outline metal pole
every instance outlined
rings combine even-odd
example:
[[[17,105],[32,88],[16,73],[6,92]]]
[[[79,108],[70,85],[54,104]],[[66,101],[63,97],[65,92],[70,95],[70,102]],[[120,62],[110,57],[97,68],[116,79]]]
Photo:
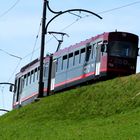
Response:
[[[43,81],[43,68],[44,54],[45,40],[45,35],[46,31],[45,33],[46,19],[46,14],[47,0],[44,0],[43,7],[42,23],[42,29],[41,42],[40,57],[40,71],[39,82],[38,97],[43,97],[44,82]]]
[[[42,24],[42,31],[41,42],[40,57],[40,71],[39,84],[38,93],[38,97],[43,97],[44,82],[43,81],[43,68],[44,56],[45,40],[45,34],[47,34],[47,30],[48,26],[54,19],[63,14],[70,12],[78,11],[81,12],[87,12],[94,15],[95,16],[96,16],[101,19],[103,18],[101,17],[97,14],[87,10],[81,9],[72,9],[68,10],[61,12],[63,11],[56,12],[52,10],[49,6],[49,0],[42,0],[44,1],[43,8]],[[46,24],[46,13],[47,7],[49,11],[55,14],[57,15],[55,16]]]
[[[4,109],[0,109],[0,111],[11,112],[8,110]]]

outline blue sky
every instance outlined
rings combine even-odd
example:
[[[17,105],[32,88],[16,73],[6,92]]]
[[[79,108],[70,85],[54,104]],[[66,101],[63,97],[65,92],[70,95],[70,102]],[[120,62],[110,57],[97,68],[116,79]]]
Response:
[[[105,1],[101,0],[60,0],[58,1],[54,0],[50,0],[50,7],[56,11],[65,10],[75,8],[79,8],[86,9],[92,11],[96,13],[102,13],[99,15],[103,17],[102,21],[93,16],[86,17],[81,19],[77,22],[68,28],[64,30],[63,29],[78,19],[78,17],[68,14],[65,15],[55,20],[49,27],[49,31],[62,31],[67,33],[71,37],[65,37],[63,42],[62,48],[67,47],[71,45],[96,35],[104,32],[113,31],[117,29],[119,31],[125,31],[134,33],[140,36],[140,21],[139,17],[140,11],[140,1],[129,0],[116,0],[118,1],[110,0]],[[40,37],[39,37],[35,46],[35,42],[36,36],[38,32],[42,14],[42,8],[43,0],[20,0],[15,7],[2,17],[1,15],[11,7],[17,0],[3,0],[0,5],[0,49],[23,58],[22,60],[12,57],[0,50],[0,63],[1,67],[0,72],[0,82],[14,82],[15,73],[17,73],[21,67],[29,62],[33,59],[39,57]],[[7,88],[0,87],[0,108],[11,109],[12,99],[12,93],[7,92]],[[45,54],[48,52],[54,52],[56,48],[57,42],[55,39],[52,39],[52,36],[46,35],[46,43]],[[136,2],[138,2],[133,5],[118,9],[113,11],[107,12],[102,12],[122,6]],[[47,11],[47,19],[49,20],[53,15]],[[33,51],[33,47],[36,51],[32,56],[30,53]],[[88,13],[82,13],[81,16],[84,17]],[[28,57],[24,58],[29,53]]]

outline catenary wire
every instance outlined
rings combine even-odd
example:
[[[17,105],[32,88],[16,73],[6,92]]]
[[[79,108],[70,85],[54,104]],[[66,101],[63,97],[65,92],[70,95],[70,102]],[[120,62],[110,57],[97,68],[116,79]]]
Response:
[[[0,49],[0,51],[1,51],[10,56],[17,58],[21,60],[22,58],[16,55],[10,53],[2,49]]]
[[[17,65],[12,74],[8,80],[9,82],[13,76],[15,72],[19,66],[22,60],[26,58],[27,56],[31,55],[31,59],[32,61],[33,53],[38,50],[40,49],[38,48],[39,49],[35,49],[38,38],[38,34],[36,37],[36,38],[32,53],[29,54],[22,58],[9,53],[1,49],[0,50],[1,51],[2,51],[8,54],[9,55],[20,59]],[[99,14],[103,14],[117,10],[131,6],[136,4],[140,3],[140,1],[136,1],[132,3],[131,3],[118,7],[103,11],[98,13]],[[4,16],[10,12],[20,1],[21,0],[17,0],[11,7],[0,15],[0,18]],[[68,25],[64,28],[61,30],[65,30],[70,27],[77,22],[83,18],[88,17],[91,15],[87,15],[83,17],[79,17],[81,18],[76,20],[75,21]],[[3,101],[3,106],[4,104],[4,99]],[[49,42],[49,41],[50,40],[46,41]],[[39,31],[40,33],[40,28]],[[4,87],[0,87],[1,88],[2,88]]]
[[[4,12],[1,14],[0,13],[0,18],[8,14],[20,1],[21,0],[17,0],[13,5]]]
[[[99,14],[103,14],[117,10],[128,7],[129,6],[130,6],[140,3],[140,1],[136,1],[132,3],[131,3],[118,7],[103,11],[98,13]],[[75,21],[63,28],[61,31],[63,31],[70,27],[77,22],[82,19],[88,17],[92,15],[85,15],[85,16],[75,20]],[[24,59],[33,54],[33,50],[32,52],[24,56],[23,58],[19,57],[21,59]],[[17,57],[19,56],[16,56],[5,51],[1,49],[0,50],[1,51],[2,51],[10,55],[10,56],[14,56]],[[16,4],[21,0],[17,0],[15,4],[10,8],[9,9],[10,9],[16,6]],[[34,48],[34,52],[39,50],[39,48],[35,49]],[[52,39],[52,38],[48,40],[47,43]],[[38,41],[35,41],[35,45],[33,46],[36,46],[36,42]],[[36,38],[38,39],[38,35]],[[10,10],[6,10],[8,11]]]
[[[131,3],[121,6],[107,10],[99,12],[98,14],[103,14],[111,12],[117,10],[132,6],[140,3],[140,1],[136,1],[132,3]],[[92,16],[90,15],[85,15],[85,16],[75,20],[75,21],[63,28],[61,31],[63,31],[67,29],[80,20],[87,17]],[[30,53],[28,54],[22,58],[24,59],[31,55],[33,53]],[[53,39],[54,38],[50,38],[46,43],[47,43]],[[41,48],[38,48],[33,51],[37,51]]]
[[[40,31],[41,26],[41,22],[40,22],[38,31],[35,41],[33,48],[33,50],[31,54],[29,54],[31,55],[30,62],[32,60],[33,54],[35,51],[35,49],[37,42]],[[22,58],[20,57],[19,56],[20,60],[16,66],[9,79],[8,78],[8,82],[11,80],[18,68],[21,62],[25,57]],[[5,53],[9,54],[8,52]],[[5,51],[4,50],[4,52],[5,52]],[[10,54],[10,55],[11,55],[12,54]],[[13,57],[13,54],[12,55]],[[28,56],[29,56],[29,55],[28,55]]]
[[[140,3],[140,1],[136,1],[131,3],[118,7],[114,8],[97,13],[99,14],[103,14],[114,11],[124,8],[132,6]]]
[[[78,19],[74,20],[74,22],[73,22],[62,29],[61,31],[63,31],[70,27],[71,26],[78,21],[76,20]],[[30,53],[29,53],[22,58],[23,59],[24,59],[30,56],[30,54],[31,56],[33,52],[32,52]],[[54,38],[52,36],[50,39],[45,42],[48,43]],[[34,52],[38,51],[40,48],[39,46],[38,48],[34,49]]]
[[[22,60],[23,59],[19,60],[15,68],[10,77],[7,81],[8,83],[10,81],[17,70]]]
[[[117,10],[124,8],[129,7],[133,5],[139,4],[140,2],[140,1],[136,1],[132,3],[131,3],[121,6],[107,10],[99,12],[98,14],[103,14]],[[70,24],[63,28],[61,31],[63,31],[67,29],[80,20],[87,17],[92,16],[90,15],[86,15],[83,17],[81,17],[75,20]],[[32,55],[34,55],[32,54],[40,49],[40,48],[35,49],[36,44],[38,37],[38,35],[37,35],[33,50],[33,51],[22,58],[22,60]],[[47,43],[53,39],[53,37],[49,39],[46,43]],[[14,71],[11,77],[12,77],[15,72],[15,69]],[[16,70],[18,66],[19,66],[19,62],[16,68]],[[9,79],[11,79],[10,77]],[[32,57],[31,58],[32,60]]]
[[[35,47],[36,47],[39,36],[40,32],[41,26],[42,23],[40,21],[38,32],[36,36],[35,41],[31,55],[30,62],[32,61],[33,55],[35,51]]]

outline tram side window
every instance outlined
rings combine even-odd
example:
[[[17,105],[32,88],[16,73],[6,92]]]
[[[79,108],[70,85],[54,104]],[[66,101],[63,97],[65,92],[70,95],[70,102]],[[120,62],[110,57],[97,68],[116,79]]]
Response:
[[[40,72],[40,67],[38,67],[37,70],[37,75],[36,79],[38,82],[39,78]]]
[[[67,64],[68,58],[67,60],[67,55],[65,55],[64,57],[63,55],[62,66],[62,70],[66,70],[67,68]]]
[[[24,76],[22,76],[21,79],[20,92],[22,92],[24,84]]]
[[[90,60],[91,56],[91,46],[88,46],[86,50],[86,56],[85,61],[88,62]]]
[[[60,56],[58,59],[57,57],[57,61],[56,72],[57,72],[61,71],[62,63],[62,58]]]
[[[69,56],[68,63],[68,68],[71,68],[73,65],[73,59],[74,61],[73,53],[71,53],[67,56]]]
[[[101,49],[100,45],[98,43],[98,46],[96,48],[96,61],[99,62],[100,62]]]
[[[44,77],[45,79],[48,75],[48,69],[49,63],[47,62],[44,67]]]
[[[33,70],[33,82],[35,82],[35,70]]]
[[[26,75],[24,75],[23,82],[23,89],[26,85]]]
[[[30,71],[27,75],[27,84],[26,82],[27,86],[30,84]]]
[[[74,57],[74,65],[80,64],[79,63],[79,50],[77,50],[76,52],[75,50]]]
[[[26,73],[26,87],[28,84],[28,75]]]
[[[93,44],[92,47],[92,53],[91,58],[94,59],[95,59],[96,55],[96,44]]]
[[[37,81],[37,77],[38,73],[37,72],[37,68],[36,68],[33,70],[32,81],[35,82]]]
[[[33,75],[33,71],[32,69],[30,76],[30,85],[32,83]]]
[[[85,48],[83,48],[82,50],[81,48],[80,60],[81,65],[83,62],[84,64],[85,58]]]

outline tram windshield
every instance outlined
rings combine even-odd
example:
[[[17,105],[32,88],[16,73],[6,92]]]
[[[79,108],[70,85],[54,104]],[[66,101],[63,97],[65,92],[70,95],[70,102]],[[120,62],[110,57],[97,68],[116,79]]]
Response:
[[[124,57],[131,58],[136,58],[137,53],[135,52],[137,52],[137,48],[136,45],[130,42],[118,41],[113,41],[109,43],[109,55],[112,56]]]

